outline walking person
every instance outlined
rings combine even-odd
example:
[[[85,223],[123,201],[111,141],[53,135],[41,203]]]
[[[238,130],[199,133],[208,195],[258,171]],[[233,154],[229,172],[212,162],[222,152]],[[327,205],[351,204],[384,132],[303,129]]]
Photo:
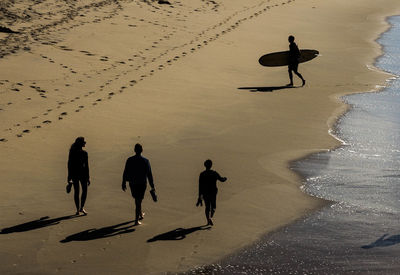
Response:
[[[84,207],[86,201],[87,195],[88,186],[90,185],[89,168],[88,161],[88,153],[83,149],[86,143],[84,137],[78,137],[75,141],[71,146],[69,151],[68,166],[68,184],[66,188],[69,194],[73,185],[74,189],[74,200],[76,208],[76,215],[82,214],[87,215],[87,213]],[[81,198],[79,198],[80,194],[80,186],[82,190]]]
[[[302,75],[298,72],[298,68],[300,55],[300,51],[298,48],[297,44],[294,42],[295,38],[295,37],[291,35],[288,37],[289,45],[289,61],[288,70],[290,82],[287,86],[293,86],[293,71],[302,81],[302,86],[306,85],[305,84],[305,80]]]
[[[209,159],[204,162],[206,170],[202,172],[199,177],[199,194],[196,206],[202,205],[202,200],[204,200],[205,206],[205,214],[207,221],[207,225],[214,225],[211,219],[214,215],[216,208],[216,197],[218,190],[216,184],[218,180],[224,182],[228,179],[225,177],[221,177],[217,171],[211,170],[212,165],[212,161]]]
[[[145,158],[141,155],[143,150],[142,146],[140,144],[136,144],[134,148],[135,155],[128,158],[126,162],[125,168],[123,174],[122,189],[125,193],[126,189],[126,183],[128,180],[132,196],[135,200],[135,225],[140,225],[139,220],[143,219],[144,214],[142,211],[142,203],[147,185],[147,179],[151,187],[152,196],[155,196],[155,190],[151,168],[149,160]],[[153,197],[154,201],[156,199]]]

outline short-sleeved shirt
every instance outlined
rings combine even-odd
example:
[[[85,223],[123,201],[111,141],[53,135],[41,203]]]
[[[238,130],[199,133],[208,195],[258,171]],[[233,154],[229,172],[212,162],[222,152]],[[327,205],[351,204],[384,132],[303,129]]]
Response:
[[[216,171],[212,170],[205,170],[200,174],[199,179],[199,191],[200,195],[216,193],[218,189],[216,184],[217,180],[218,180],[222,181],[223,179]]]
[[[123,180],[135,185],[137,184],[141,184],[146,185],[148,179],[151,186],[153,187],[153,180],[150,163],[148,159],[145,158],[140,155],[135,155],[127,159],[123,175]]]

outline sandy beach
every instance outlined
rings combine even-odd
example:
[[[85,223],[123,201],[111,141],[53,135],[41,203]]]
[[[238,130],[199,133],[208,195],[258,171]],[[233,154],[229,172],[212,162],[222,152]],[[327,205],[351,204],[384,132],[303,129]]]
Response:
[[[313,152],[330,149],[341,144],[328,132],[347,107],[338,99],[343,94],[376,90],[391,76],[371,66],[381,50],[375,39],[388,28],[385,17],[400,13],[400,4],[394,0],[377,1],[365,0],[343,1],[301,0],[291,1],[267,0],[171,1],[167,4],[156,1],[73,1],[43,0],[33,4],[0,3],[0,25],[18,33],[0,33],[0,142],[0,187],[1,274],[154,274],[184,271],[197,266],[211,263],[255,241],[263,235],[290,223],[327,203],[304,194],[300,189],[301,178],[288,169],[290,161],[301,158]],[[132,156],[135,142],[144,146],[143,155],[150,160],[159,201],[154,203],[147,192],[143,205],[146,215],[142,225],[133,227],[134,203],[130,193],[121,191],[122,174],[127,157]],[[86,209],[90,214],[76,218],[72,194],[66,194],[68,149],[77,136],[84,136],[87,142],[91,179]],[[308,82],[304,86],[295,78],[295,88],[284,88],[289,81],[286,67],[268,68],[260,66],[256,60],[264,53],[288,50],[287,37],[292,34],[300,48],[320,50],[320,56],[298,68]],[[213,228],[205,227],[204,208],[196,208],[199,173],[204,170],[203,161],[209,158],[214,161],[213,168],[229,179],[219,185],[217,208]]]

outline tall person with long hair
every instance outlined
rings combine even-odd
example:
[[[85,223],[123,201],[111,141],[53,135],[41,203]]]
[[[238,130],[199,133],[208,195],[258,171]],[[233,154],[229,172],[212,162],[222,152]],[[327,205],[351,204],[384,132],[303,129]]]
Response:
[[[71,192],[71,187],[74,186],[74,200],[76,208],[76,215],[82,214],[87,215],[87,213],[84,208],[85,202],[86,202],[88,186],[90,185],[89,169],[88,160],[88,153],[83,149],[86,143],[84,137],[78,137],[75,141],[71,146],[69,151],[68,166],[68,178],[67,193]],[[80,186],[82,189],[82,193],[80,198]]]

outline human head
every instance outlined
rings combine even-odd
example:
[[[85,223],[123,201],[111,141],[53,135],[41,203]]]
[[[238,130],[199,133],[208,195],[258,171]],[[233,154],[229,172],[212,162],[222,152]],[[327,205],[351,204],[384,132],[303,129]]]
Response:
[[[77,137],[75,141],[75,145],[79,147],[85,147],[86,142],[84,138],[85,137]]]
[[[207,168],[205,169],[211,169],[212,165],[212,161],[209,159],[208,159],[204,162],[204,166]]]
[[[135,153],[139,155],[142,153],[143,149],[141,144],[137,143],[134,148]]]
[[[290,35],[288,38],[288,40],[290,43],[294,42],[295,38],[294,36]]]

